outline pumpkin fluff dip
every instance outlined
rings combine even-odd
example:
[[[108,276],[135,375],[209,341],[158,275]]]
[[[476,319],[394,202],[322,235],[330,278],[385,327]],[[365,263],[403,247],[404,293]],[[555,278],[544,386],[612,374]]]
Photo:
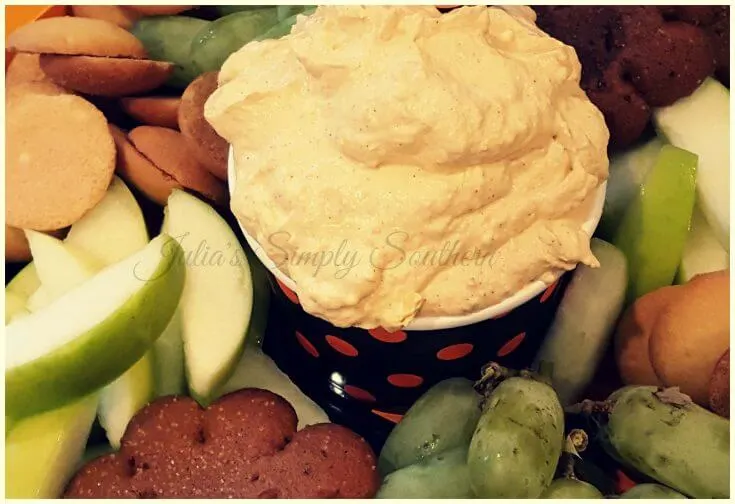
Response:
[[[303,309],[339,327],[399,329],[421,316],[466,315],[501,302],[536,279],[548,283],[580,263],[597,267],[583,224],[588,212],[585,207],[608,176],[608,134],[603,117],[580,88],[581,65],[573,49],[539,30],[529,10],[479,6],[465,7],[443,14],[433,7],[365,6],[321,6],[309,17],[300,16],[289,36],[250,43],[229,57],[219,73],[219,86],[206,103],[205,118],[232,145],[237,183],[231,205],[242,226],[280,270],[294,282]]]

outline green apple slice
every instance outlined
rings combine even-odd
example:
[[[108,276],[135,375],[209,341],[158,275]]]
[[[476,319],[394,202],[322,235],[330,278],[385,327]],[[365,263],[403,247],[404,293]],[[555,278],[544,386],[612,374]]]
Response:
[[[144,248],[149,241],[147,230],[143,214],[135,198],[123,181],[115,176],[103,199],[81,219],[72,226],[64,244],[82,251],[100,264],[107,266],[117,263]],[[112,383],[106,386],[100,393],[100,401],[98,417],[111,445],[117,448],[127,425],[134,414],[154,397],[152,357],[147,353],[143,358]]]
[[[729,269],[729,254],[721,245],[714,233],[699,209],[695,207],[692,217],[691,228],[683,252],[682,260],[677,275],[677,283],[682,284],[687,282],[696,275],[706,273]]]
[[[16,274],[6,287],[6,292],[12,292],[22,298],[27,299],[41,286],[41,283],[37,273],[35,265],[31,262]]]
[[[5,437],[5,478],[7,499],[54,499],[60,497],[65,486],[76,470],[83,455],[88,436],[95,418],[97,406],[97,397],[92,395],[64,407],[39,414],[19,421]]]
[[[170,395],[179,395],[186,393],[186,383],[184,363],[184,349],[182,337],[182,325],[180,309],[177,309],[163,333],[156,341],[152,350],[155,394],[159,397]]]
[[[597,235],[606,240],[611,240],[615,233],[628,207],[635,197],[653,166],[664,143],[661,139],[655,138],[650,141],[615,157],[610,160],[609,174],[603,211],[600,223],[596,231]]]
[[[597,269],[582,265],[578,266],[561,302],[551,327],[536,357],[535,366],[547,362],[553,364],[552,382],[562,404],[569,405],[577,401],[590,383],[608,347],[609,340],[625,301],[628,278],[626,258],[622,252],[608,243],[593,237],[589,246],[601,264]]]
[[[246,256],[233,231],[211,206],[183,191],[174,190],[169,198],[162,229],[180,243],[184,251],[186,267],[186,279],[180,305],[186,374],[190,393],[201,405],[206,405],[216,398],[217,392],[230,376],[241,356],[252,315],[253,301],[253,287],[249,265]]]
[[[298,418],[298,429],[314,424],[325,423],[330,421],[326,413],[294,384],[287,375],[280,370],[271,358],[266,355],[261,349],[255,346],[248,346],[245,351],[235,371],[222,389],[221,393],[225,394],[246,388],[258,388],[270,391],[279,395],[285,399],[293,406]]]
[[[12,319],[21,317],[29,314],[30,313],[26,308],[26,299],[14,292],[6,290],[5,303],[5,324],[7,325]]]
[[[31,230],[25,230],[41,287],[28,299],[28,310],[34,312],[46,306],[89,279],[99,269],[99,265],[92,262],[78,251],[70,250],[66,244],[57,238]]]
[[[696,154],[699,158],[697,173],[697,201],[706,219],[723,247],[729,252],[730,220],[729,178],[730,172],[729,152],[730,148],[729,90],[713,78],[708,78],[689,96],[679,100],[670,106],[654,110],[653,117],[655,125],[671,144]]]
[[[64,243],[84,252],[89,257],[100,264],[107,265],[119,262],[142,248],[148,243],[149,239],[142,211],[133,195],[124,183],[115,176],[104,198],[81,219],[72,226]]]
[[[115,449],[119,449],[121,439],[132,417],[154,398],[154,383],[153,360],[151,352],[149,352],[121,376],[109,385],[105,387],[100,395],[100,402],[98,412],[98,417],[101,425],[105,430],[110,445]]]
[[[624,252],[628,261],[629,280],[627,301],[631,302],[650,291],[673,283],[688,235],[695,199],[697,155],[667,144],[661,150],[654,166],[630,207],[625,214],[616,235],[613,243]]]
[[[113,381],[141,358],[166,327],[179,301],[183,287],[185,271],[178,243],[163,234],[152,241],[140,252],[113,266],[109,267],[42,310],[13,322],[6,327],[6,414],[16,419],[61,406],[86,395]]]
[[[16,318],[20,318],[30,313],[26,306],[31,295],[38,290],[41,285],[33,263],[30,263],[15,275],[5,288],[6,296],[5,306],[6,312],[5,324],[7,324]]]

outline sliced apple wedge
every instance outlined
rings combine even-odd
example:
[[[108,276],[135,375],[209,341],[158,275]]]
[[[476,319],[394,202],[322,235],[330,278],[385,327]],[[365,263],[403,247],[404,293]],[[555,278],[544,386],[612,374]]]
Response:
[[[28,315],[30,312],[27,307],[30,296],[40,287],[40,281],[37,276],[35,267],[33,263],[29,263],[13,277],[13,279],[6,285],[5,290],[6,295],[5,302],[5,326],[13,320]]]
[[[100,265],[94,263],[77,250],[72,250],[62,241],[54,237],[34,231],[26,230],[26,234],[34,261],[35,268],[41,285],[29,299],[27,305],[29,311],[37,311],[86,281],[93,276],[96,271],[100,269]]]
[[[145,247],[149,240],[143,213],[133,195],[121,179],[115,176],[102,201],[72,226],[65,241],[65,245],[78,249],[102,265],[109,266],[121,261]],[[154,397],[155,391],[153,377],[153,359],[149,352],[121,376],[101,390],[98,417],[112,447],[118,448],[120,440],[131,418]]]
[[[699,158],[697,177],[697,202],[707,220],[724,249],[729,252],[730,220],[730,200],[729,196],[730,184],[730,124],[729,117],[730,109],[729,90],[713,78],[708,78],[689,96],[679,100],[670,106],[654,110],[653,119],[656,127],[671,144],[696,154]]]
[[[177,395],[186,393],[186,383],[184,363],[184,349],[182,337],[182,324],[180,310],[177,309],[163,333],[156,341],[152,350],[155,393],[158,397],[169,395]]]
[[[97,396],[93,395],[72,404],[19,421],[5,437],[5,478],[7,499],[54,499],[60,497],[66,484],[77,469],[79,462],[83,455],[86,443],[94,420],[97,407]]]
[[[98,410],[98,416],[100,424],[104,429],[110,445],[115,449],[119,449],[121,439],[132,416],[154,398],[154,374],[152,353],[148,352],[136,363],[121,376],[103,389],[100,395],[100,402]]]
[[[683,251],[681,263],[678,270],[676,280],[678,284],[684,284],[696,275],[706,273],[729,269],[729,254],[721,244],[699,209],[695,207],[692,217],[691,228]]]
[[[84,252],[89,257],[100,264],[107,265],[113,264],[124,259],[142,248],[148,243],[149,239],[143,214],[133,195],[124,183],[115,176],[104,198],[80,220],[72,226],[64,243]]]
[[[535,367],[545,362],[553,364],[552,383],[562,405],[569,405],[579,400],[592,379],[609,345],[609,340],[618,319],[625,300],[628,277],[626,258],[622,252],[608,243],[593,237],[590,244],[591,250],[600,263],[599,268],[591,268],[584,265],[578,266],[561,302],[553,322],[535,359]]]
[[[142,251],[115,265],[107,268],[86,282],[43,309],[6,326],[6,414],[15,419],[63,406],[112,382],[142,357],[166,327],[178,304],[183,287],[185,271],[180,246],[168,236],[162,235],[150,242]]]
[[[697,167],[697,155],[671,145],[666,145],[661,150],[654,166],[640,190],[624,216],[613,242],[626,256],[628,263],[629,280],[627,301],[631,302],[650,291],[673,283],[688,235],[694,204]]]
[[[252,315],[253,301],[253,287],[250,269],[246,256],[233,231],[211,206],[185,192],[174,190],[169,198],[165,213],[163,230],[180,243],[184,251],[186,267],[186,280],[180,306],[186,373],[190,393],[201,405],[207,405],[215,398],[218,391],[231,375],[241,356]]]
[[[660,151],[665,143],[658,137],[648,142],[610,159],[609,174],[602,216],[596,232],[602,239],[609,240],[613,237],[627,209],[636,196],[650,171],[654,165]]]
[[[26,308],[26,300],[18,294],[10,291],[6,291],[5,302],[5,322],[6,326],[13,318],[21,317],[29,314],[30,312]]]
[[[41,285],[34,263],[29,263],[13,277],[13,279],[6,285],[6,292],[11,292],[24,299],[28,299]]]

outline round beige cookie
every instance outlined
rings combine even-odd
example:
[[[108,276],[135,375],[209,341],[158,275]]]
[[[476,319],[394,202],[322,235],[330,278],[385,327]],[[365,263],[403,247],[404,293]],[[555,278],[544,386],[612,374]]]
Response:
[[[147,54],[143,45],[135,36],[111,22],[98,19],[66,16],[62,17],[45,18],[26,25],[13,32],[7,39],[7,48],[14,51],[21,52],[118,57],[135,58],[146,58]]]
[[[117,151],[117,172],[122,178],[135,187],[149,199],[162,206],[166,205],[169,196],[174,188],[183,188],[172,176],[161,170],[136,149],[124,132],[114,125],[109,126]]]
[[[161,169],[172,176],[184,187],[200,194],[215,203],[224,204],[227,198],[227,190],[225,184],[213,176],[198,162],[186,140],[180,132],[171,129],[151,126],[141,126],[131,130],[128,136],[135,147],[148,159]]]
[[[142,14],[127,7],[112,5],[72,5],[71,9],[73,16],[80,17],[98,19],[113,23],[126,30],[131,29],[136,20],[140,18]]]
[[[60,229],[70,225],[78,220],[102,199],[113,176],[115,164],[115,148],[104,115],[86,100],[71,94],[50,95],[27,92],[9,96],[6,103],[6,223],[14,227],[43,231]]]
[[[227,181],[227,159],[229,146],[226,140],[219,136],[204,117],[204,106],[208,98],[217,88],[217,82],[218,72],[209,72],[201,75],[188,86],[182,95],[178,115],[179,129],[191,146],[198,160],[215,176],[223,181]]]
[[[177,97],[157,96],[143,96],[141,97],[128,97],[120,99],[120,104],[123,110],[133,118],[142,123],[147,125],[164,127],[174,129],[178,129],[178,111],[181,100]]]
[[[6,87],[6,104],[12,103],[19,96],[27,94],[38,94],[51,96],[55,96],[65,94],[71,94],[68,90],[48,80],[49,81],[40,81],[20,83]]]
[[[90,95],[110,97],[117,97],[147,92],[159,87],[167,80],[174,68],[172,63],[141,59],[111,58],[105,57],[44,54],[40,58],[40,65],[45,74],[56,83],[66,88]]]

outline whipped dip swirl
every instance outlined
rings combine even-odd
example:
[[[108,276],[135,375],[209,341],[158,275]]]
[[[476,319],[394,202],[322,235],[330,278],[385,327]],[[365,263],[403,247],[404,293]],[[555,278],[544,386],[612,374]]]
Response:
[[[219,76],[219,88],[207,101],[204,115],[220,135],[233,145],[237,182],[231,205],[240,222],[284,274],[293,279],[303,309],[338,326],[402,328],[418,316],[463,315],[496,304],[537,279],[549,283],[578,264],[599,265],[589,249],[590,236],[581,229],[595,191],[608,178],[607,131],[602,114],[593,106],[579,86],[581,66],[573,49],[543,33],[523,10],[467,6],[442,15],[435,7],[366,6],[321,6],[310,17],[300,17],[289,36],[247,44],[224,63]]]

